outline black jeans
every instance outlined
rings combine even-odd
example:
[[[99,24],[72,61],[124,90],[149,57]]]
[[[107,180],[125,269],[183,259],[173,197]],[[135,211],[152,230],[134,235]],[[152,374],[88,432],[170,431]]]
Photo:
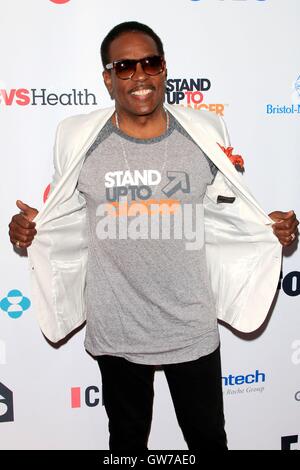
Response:
[[[178,421],[189,449],[194,451],[205,450],[227,450],[226,435],[224,428],[223,399],[221,377],[220,350],[219,348],[213,353],[195,360],[182,363],[162,365],[169,387]],[[109,421],[109,447],[111,451],[126,451],[143,452],[147,450],[147,443],[151,426],[154,393],[153,389],[155,366],[132,363],[121,357],[105,355],[97,357],[102,377],[103,400]]]

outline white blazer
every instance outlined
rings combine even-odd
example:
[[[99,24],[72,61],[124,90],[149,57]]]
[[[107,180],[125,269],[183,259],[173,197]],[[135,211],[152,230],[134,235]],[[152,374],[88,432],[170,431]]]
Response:
[[[218,145],[229,146],[227,131],[221,118],[206,111],[197,111],[183,107],[166,105],[167,109],[180,123],[219,170],[213,184],[209,185],[204,199],[205,227],[205,242],[208,267],[218,318],[240,331],[249,332],[256,330],[265,320],[277,289],[280,273],[282,248],[271,227],[273,222],[256,201],[232,163]],[[86,302],[85,295],[87,256],[86,204],[83,197],[76,188],[80,171],[87,151],[104,125],[114,112],[114,107],[68,118],[60,123],[57,130],[54,154],[55,171],[49,197],[35,218],[37,233],[32,244],[28,249],[32,282],[32,301],[42,331],[47,338],[53,342],[59,341],[84,322],[86,317]],[[235,198],[234,202],[217,202],[218,195]]]

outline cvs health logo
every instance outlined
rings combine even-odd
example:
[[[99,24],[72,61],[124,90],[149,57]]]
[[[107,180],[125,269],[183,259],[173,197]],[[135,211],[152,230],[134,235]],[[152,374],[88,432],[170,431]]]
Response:
[[[6,90],[8,89],[0,88],[0,105],[9,106],[15,105],[24,106],[30,105],[35,106],[39,105],[44,106],[53,106],[60,105],[65,106],[82,105],[86,106],[91,105],[97,105],[96,95],[94,93],[90,93],[87,88],[82,90],[73,88],[69,92],[55,93],[44,88],[38,89],[34,88],[30,89],[22,88]]]
[[[13,395],[12,391],[7,388],[4,384],[0,383],[0,423],[6,422],[10,422],[14,421],[13,400]]]
[[[21,106],[25,106],[30,104],[30,101],[29,90],[28,90],[24,88],[19,88],[21,89],[12,89],[10,90],[0,89],[0,104],[5,104],[6,106],[10,106],[15,103]]]

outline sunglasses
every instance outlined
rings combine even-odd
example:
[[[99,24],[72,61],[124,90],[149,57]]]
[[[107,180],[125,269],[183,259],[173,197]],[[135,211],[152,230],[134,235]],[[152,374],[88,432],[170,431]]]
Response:
[[[106,65],[105,67],[108,71],[114,69],[116,74],[119,79],[126,80],[132,78],[136,71],[137,64],[140,63],[145,74],[150,76],[154,76],[160,74],[164,69],[164,61],[163,57],[158,55],[147,57],[140,59],[135,60],[133,59],[127,59],[115,61]]]

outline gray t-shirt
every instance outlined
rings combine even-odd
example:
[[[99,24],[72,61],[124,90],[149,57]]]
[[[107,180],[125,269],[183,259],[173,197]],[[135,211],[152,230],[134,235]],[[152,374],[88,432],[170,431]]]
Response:
[[[158,138],[142,140],[129,137],[108,121],[89,150],[79,176],[78,189],[86,199],[88,232],[87,307],[87,321],[85,347],[94,356],[107,354],[122,357],[136,363],[157,365],[191,361],[215,351],[219,343],[215,306],[208,277],[204,241],[203,209],[202,204],[207,185],[212,183],[216,169],[177,121],[170,115],[169,129]]]

